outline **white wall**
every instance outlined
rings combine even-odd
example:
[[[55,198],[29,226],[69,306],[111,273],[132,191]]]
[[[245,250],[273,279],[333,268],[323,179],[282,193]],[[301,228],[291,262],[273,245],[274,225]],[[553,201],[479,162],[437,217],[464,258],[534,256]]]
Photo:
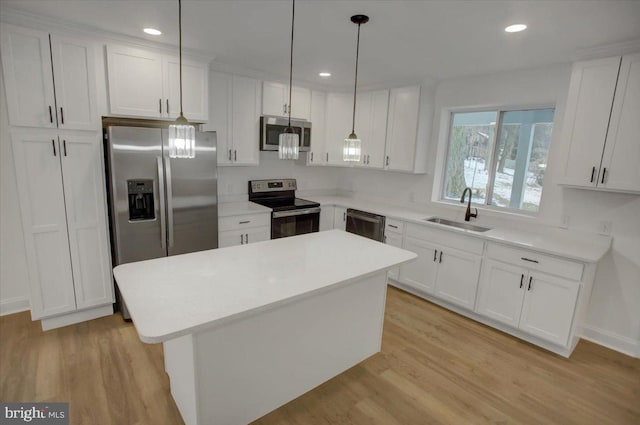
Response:
[[[561,174],[567,149],[561,130],[564,108],[570,77],[570,65],[566,64],[546,68],[472,77],[441,82],[437,87],[432,99],[434,107],[433,131],[429,140],[428,173],[424,175],[412,175],[357,169],[343,169],[342,176],[355,196],[379,198],[386,201],[418,208],[456,219],[463,219],[464,207],[444,205],[433,201],[439,194],[442,157],[444,153],[442,146],[447,136],[448,110],[469,107],[541,106],[555,104],[556,110],[553,138],[544,186],[541,209],[537,217],[531,218],[515,215],[507,216],[487,210],[480,210],[478,222],[485,225],[530,226],[545,225],[560,226],[565,215],[569,219],[569,228],[597,233],[603,220],[612,221],[613,248],[602,261],[597,272],[585,334],[590,339],[636,355],[640,355],[640,219],[640,196],[564,188],[555,184]],[[438,182],[433,196],[434,181]]]

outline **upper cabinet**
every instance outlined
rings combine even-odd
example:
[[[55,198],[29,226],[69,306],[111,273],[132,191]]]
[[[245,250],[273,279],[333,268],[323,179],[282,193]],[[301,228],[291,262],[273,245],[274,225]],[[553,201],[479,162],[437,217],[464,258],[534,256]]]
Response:
[[[356,118],[356,133],[362,142],[362,150],[361,161],[355,165],[370,168],[384,168],[385,145],[387,126],[387,120],[389,96],[389,90],[380,90],[378,91],[364,92],[358,95]]]
[[[330,93],[327,95],[326,114],[326,128],[325,161],[327,165],[349,165],[348,162],[343,161],[343,151],[344,139],[350,134],[352,126],[353,102],[353,94],[343,93]],[[314,130],[312,127],[312,135]]]
[[[95,68],[93,46],[84,40],[62,37],[44,32],[6,24],[2,24],[1,49],[10,124],[16,126],[38,127],[83,130],[95,130],[99,129],[96,97]]]
[[[411,86],[391,90],[389,100],[388,120],[386,130],[385,169],[397,171],[413,172],[415,170],[417,149],[417,135],[420,101],[420,86]]]
[[[311,91],[308,89],[292,86],[291,99],[289,103],[289,90],[288,85],[275,82],[263,81],[262,104],[262,115],[268,115],[288,117],[289,111],[290,110],[292,118],[311,120]]]
[[[640,169],[637,165],[640,161],[640,144],[636,141],[640,130],[640,53],[623,56],[575,63],[572,74],[563,129],[563,138],[568,141],[569,147],[563,183],[567,185],[615,191],[640,192]]]
[[[204,125],[204,131],[217,131],[218,165],[259,165],[259,142],[260,92],[261,85],[260,80],[216,72],[210,72],[210,94],[211,116],[208,123]]]
[[[312,125],[311,138],[311,148],[307,155],[307,165],[326,165],[326,100],[327,96],[325,92],[313,90],[311,93],[311,121]]]
[[[110,114],[141,117],[175,119],[179,114],[180,108],[179,61],[177,57],[163,55],[150,51],[118,45],[107,45],[108,89]],[[183,109],[185,117],[192,121],[206,121],[208,117],[208,64],[183,59]]]

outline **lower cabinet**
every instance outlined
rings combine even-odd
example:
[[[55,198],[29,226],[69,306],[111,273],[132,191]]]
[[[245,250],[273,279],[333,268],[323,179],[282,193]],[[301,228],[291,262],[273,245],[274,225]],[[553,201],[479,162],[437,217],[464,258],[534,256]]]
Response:
[[[109,305],[114,302],[107,228],[104,175],[101,159],[102,155],[100,139],[96,134],[84,135],[40,132],[36,133],[15,132],[11,134],[29,273],[32,319],[43,319],[90,308]]]
[[[335,206],[321,206],[319,229],[321,231],[330,230],[334,228],[334,224]]]
[[[580,288],[580,282],[575,281],[515,265],[503,263],[494,259],[486,259],[480,280],[477,312],[497,321],[519,329],[537,337],[562,346],[566,346],[572,327],[573,319]]]
[[[388,219],[386,220],[384,242],[389,245],[399,248],[403,248],[403,235],[402,231],[403,223],[401,222],[393,224],[397,222],[394,220]],[[387,276],[392,279],[398,280],[400,267],[398,266],[389,269]]]
[[[341,230],[346,230],[346,211],[347,209],[343,207],[336,206],[334,210],[334,215],[333,228]]]
[[[221,248],[258,242],[271,239],[271,217],[270,213],[259,213],[257,214],[249,214],[221,217],[219,219],[218,247]]]
[[[438,265],[437,261],[438,247],[431,243],[410,237],[407,237],[403,248],[417,254],[418,258],[411,262],[401,265],[399,275],[402,282],[432,294],[434,291]]]

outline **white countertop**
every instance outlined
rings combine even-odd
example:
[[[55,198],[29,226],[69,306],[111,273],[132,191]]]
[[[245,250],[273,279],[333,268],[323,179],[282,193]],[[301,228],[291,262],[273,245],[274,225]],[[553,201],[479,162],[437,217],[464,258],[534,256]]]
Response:
[[[282,303],[323,291],[335,285],[345,284],[361,276],[384,270],[417,257],[413,253],[338,230],[334,230],[232,247],[204,251],[120,265],[114,268],[114,276],[142,341],[149,343],[161,342],[246,316],[258,311],[276,307]]]
[[[592,233],[540,226],[531,231],[497,228],[481,233],[428,222],[424,219],[435,216],[433,213],[359,199],[337,196],[317,196],[306,198],[318,202],[322,205],[332,205],[357,209],[405,221],[440,229],[461,233],[486,240],[534,250],[545,253],[589,263],[596,263],[607,253],[611,246],[611,237]]]
[[[218,216],[221,217],[243,215],[259,213],[271,213],[272,209],[253,202],[245,201],[235,202],[220,203],[218,206]]]

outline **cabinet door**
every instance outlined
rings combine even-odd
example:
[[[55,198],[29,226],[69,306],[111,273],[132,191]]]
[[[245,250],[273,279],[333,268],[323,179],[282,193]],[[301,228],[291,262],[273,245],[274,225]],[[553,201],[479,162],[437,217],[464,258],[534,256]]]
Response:
[[[490,318],[514,327],[518,326],[524,297],[527,274],[525,269],[495,261],[490,259],[486,259],[483,266],[479,284],[479,291],[478,300],[476,308],[477,312]]]
[[[397,233],[390,232],[386,232],[385,237],[385,243],[391,246],[402,248],[402,235]],[[393,280],[398,280],[399,274],[400,266],[392,267],[388,272],[388,278],[395,279]]]
[[[260,106],[260,82],[257,80],[243,77],[233,76],[232,103],[232,142],[233,146],[232,159],[235,164],[242,165],[257,165],[259,162],[259,128]]]
[[[218,247],[221,248],[239,245],[244,244],[244,236],[246,232],[245,229],[238,229],[236,230],[232,230],[219,232],[218,237]]]
[[[415,261],[400,265],[400,281],[404,283],[415,287],[431,294],[434,290],[438,265],[437,258],[439,254],[439,250],[437,246],[425,241],[407,237],[404,244],[404,249],[417,253],[418,257]]]
[[[268,115],[283,116],[287,115],[287,110],[286,108],[288,101],[287,93],[288,87],[280,83],[264,81],[262,84],[262,115]]]
[[[53,128],[57,126],[50,50],[48,33],[4,24],[1,29],[1,52],[8,111],[10,124],[16,126],[44,127]]]
[[[311,148],[307,155],[307,165],[324,165],[326,162],[326,118],[325,114],[326,110],[326,93],[315,90],[311,92],[311,121],[312,125],[311,136]]]
[[[191,121],[206,121],[208,118],[208,65],[198,62],[183,59],[183,112],[185,117]],[[163,116],[174,119],[179,116],[180,106],[180,81],[179,74],[180,70],[178,57],[165,57],[163,63],[164,93],[164,103]]]
[[[304,119],[305,120],[310,120],[311,114],[311,92],[309,89],[298,87],[293,86],[292,89],[291,112],[292,118]],[[286,102],[289,105],[289,101],[287,97]]]
[[[92,44],[87,41],[51,35],[51,50],[53,62],[56,102],[58,115],[58,127],[62,129],[95,130],[99,128],[98,119],[100,114],[97,110],[94,53]]]
[[[107,49],[109,97],[110,113],[117,115],[127,115],[158,118],[163,116],[165,109],[163,99],[162,56],[155,53],[123,46],[109,45]]]
[[[438,268],[436,288],[436,295],[444,300],[468,309],[473,310],[475,302],[481,263],[481,256],[450,248],[443,248],[443,253],[441,258],[437,258],[439,263]]]
[[[68,238],[60,160],[61,152],[57,137],[53,135],[12,133],[13,152],[16,172],[18,191],[29,271],[31,312],[33,320],[76,310],[76,306]]]
[[[106,217],[105,187],[101,145],[99,137],[70,135],[62,137],[62,164],[67,224],[68,224],[69,244],[77,308],[80,309],[114,302]]]
[[[246,229],[245,234],[245,243],[254,243],[269,240],[271,239],[271,233],[269,227],[257,227],[255,228]]]
[[[620,62],[620,57],[611,58],[575,63],[573,67],[563,126],[563,139],[568,140],[569,148],[565,170],[564,183],[581,186],[596,186],[611,111]]]
[[[328,164],[335,165],[350,165],[343,161],[343,153],[344,139],[351,133],[352,125],[352,121],[353,95],[344,93],[329,93],[327,96],[326,121],[326,151],[325,158]]]
[[[622,59],[605,147],[598,185],[612,189],[634,191],[640,191],[640,144],[638,137],[640,129],[640,54],[626,55]]]
[[[224,165],[232,163],[232,145],[231,141],[232,127],[232,93],[233,77],[227,74],[211,72],[209,84],[210,90],[209,94],[210,98],[209,106],[210,116],[207,124],[203,125],[204,131],[215,131],[217,139],[217,164]]]
[[[342,230],[346,230],[346,208],[336,206],[334,212],[334,228],[337,229]]]
[[[367,154],[369,154],[373,144],[373,129],[372,125],[373,119],[373,99],[372,92],[363,92],[358,94],[357,98],[357,102],[355,126],[355,131],[362,143],[362,153],[361,162],[352,164],[355,166],[362,167],[367,167]]]
[[[319,227],[319,231],[330,230],[334,228],[334,223],[335,207],[331,206],[321,206],[320,220]]]
[[[386,136],[386,144],[385,167],[390,170],[407,171],[413,171],[415,159],[415,148],[417,140],[417,134],[420,100],[420,87],[415,86],[400,88],[390,90],[387,131]]]
[[[389,93],[388,89],[372,92],[371,121],[371,138],[368,146],[362,145],[367,154],[367,166],[374,168],[382,168],[384,167],[387,124]]]
[[[520,329],[543,339],[565,346],[570,332],[577,298],[580,286],[577,282],[532,271],[526,283],[526,288],[520,323]]]

